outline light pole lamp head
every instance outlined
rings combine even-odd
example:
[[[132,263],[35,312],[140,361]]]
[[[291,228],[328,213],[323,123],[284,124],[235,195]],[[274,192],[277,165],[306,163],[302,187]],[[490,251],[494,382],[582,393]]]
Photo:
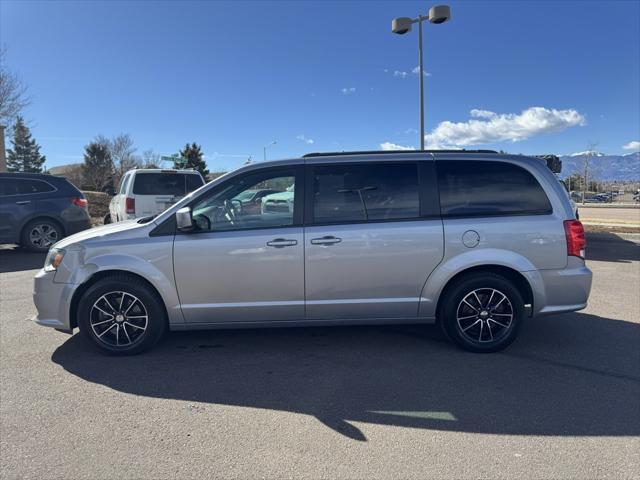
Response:
[[[437,24],[445,23],[451,19],[450,7],[446,5],[439,5],[432,7],[429,11],[429,19],[430,23]]]
[[[413,20],[408,17],[399,17],[392,20],[392,32],[401,35],[407,33],[411,31]]]

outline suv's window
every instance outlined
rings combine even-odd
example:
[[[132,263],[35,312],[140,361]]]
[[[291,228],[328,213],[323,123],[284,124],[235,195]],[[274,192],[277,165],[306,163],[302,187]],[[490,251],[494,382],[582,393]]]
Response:
[[[205,183],[200,175],[189,174],[184,175],[186,184],[185,189],[185,193],[189,193],[201,187]]]
[[[131,174],[125,174],[122,178],[118,189],[118,193],[121,194],[125,194],[127,189],[127,186],[131,177]]]
[[[291,170],[278,170],[245,175],[224,183],[205,198],[195,203],[192,209],[192,214],[197,231],[232,230],[288,226],[294,223],[295,172]],[[270,194],[257,198],[254,194],[254,190],[269,190]]]
[[[28,194],[52,192],[56,190],[52,185],[44,181],[32,179],[2,179],[0,182],[0,195],[24,195]]]
[[[442,215],[451,216],[483,216],[506,215],[539,214],[551,213],[552,209],[547,196],[538,182],[531,173],[518,166],[503,162],[469,160],[467,161],[438,161],[437,166]]]
[[[417,167],[415,163],[374,163],[366,164],[331,165],[314,167],[313,178],[313,214],[315,223],[375,221],[415,218],[419,216],[419,187]]]
[[[201,178],[197,175],[188,174],[157,172],[159,173],[136,173],[133,186],[133,194],[140,195],[165,195],[182,196],[200,187],[203,183]]]

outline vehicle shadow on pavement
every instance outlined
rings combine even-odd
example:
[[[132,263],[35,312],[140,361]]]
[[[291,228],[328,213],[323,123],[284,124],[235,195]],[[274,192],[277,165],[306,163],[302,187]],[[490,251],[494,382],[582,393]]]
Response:
[[[613,233],[601,232],[603,233],[587,233],[586,259],[589,261],[600,261],[630,263],[633,261],[640,261],[640,243],[624,239],[620,236]]]
[[[197,402],[278,410],[311,415],[336,432],[355,440],[366,441],[366,435],[352,422],[360,422],[436,430],[498,434],[572,436],[640,436],[640,348],[640,324],[577,313],[529,320],[517,341],[503,353],[481,355],[462,352],[446,342],[436,327],[416,326],[310,328],[188,332],[174,332],[154,350],[136,357],[109,357],[96,352],[76,334],[54,352],[52,360],[77,377],[129,394]]]
[[[18,247],[0,246],[0,273],[7,273],[28,270],[39,269],[43,267],[46,255],[45,253],[34,253]]]

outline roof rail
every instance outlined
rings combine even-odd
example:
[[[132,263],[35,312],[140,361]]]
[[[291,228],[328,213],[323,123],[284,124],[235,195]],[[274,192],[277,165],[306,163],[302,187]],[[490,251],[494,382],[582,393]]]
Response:
[[[316,152],[305,154],[302,158],[316,157],[333,156],[360,155],[381,154],[416,153],[492,153],[496,154],[499,152],[492,150],[471,150],[457,149],[455,150],[381,150],[359,151],[328,152]]]

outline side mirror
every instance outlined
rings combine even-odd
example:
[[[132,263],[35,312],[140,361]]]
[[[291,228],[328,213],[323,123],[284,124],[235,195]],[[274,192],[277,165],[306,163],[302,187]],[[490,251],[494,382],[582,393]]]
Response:
[[[175,215],[176,219],[176,225],[178,230],[185,232],[192,231],[194,227],[192,217],[191,207],[184,207],[176,211]]]

